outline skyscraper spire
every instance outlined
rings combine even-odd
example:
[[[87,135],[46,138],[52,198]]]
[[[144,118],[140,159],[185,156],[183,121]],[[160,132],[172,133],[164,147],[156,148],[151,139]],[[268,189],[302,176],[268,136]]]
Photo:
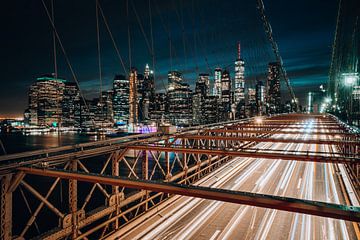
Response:
[[[241,55],[241,53],[240,40],[238,43],[238,59],[240,59]]]

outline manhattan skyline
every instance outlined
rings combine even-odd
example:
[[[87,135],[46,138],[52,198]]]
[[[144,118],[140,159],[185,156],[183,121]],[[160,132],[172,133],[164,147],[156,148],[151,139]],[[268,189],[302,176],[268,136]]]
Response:
[[[172,1],[166,3],[162,1],[151,1],[152,10],[155,59],[156,91],[163,91],[163,82],[166,82],[168,70],[176,69],[182,72],[185,80],[194,89],[197,73],[206,72],[210,69],[232,65],[228,68],[232,71],[237,42],[241,42],[243,57],[246,63],[245,80],[248,87],[255,87],[254,78],[265,76],[267,63],[274,59],[261,24],[254,1],[216,3],[216,1],[197,1],[190,2]],[[312,90],[327,82],[337,4],[335,0],[327,4],[328,11],[318,11],[322,6],[320,1],[304,1],[300,3],[293,3],[283,15],[282,11],[285,0],[275,3],[265,3],[267,12],[287,70],[296,94],[302,105],[305,99],[305,89]],[[0,117],[21,117],[28,103],[27,96],[29,85],[39,76],[53,71],[52,40],[51,28],[40,1],[32,4],[7,3],[5,8],[11,10],[17,9],[19,16],[4,14],[10,23],[5,28],[5,36],[13,36],[0,40],[4,49],[5,57],[1,60],[5,70],[0,80],[2,84],[6,83],[7,88],[1,88]],[[97,68],[95,3],[80,1],[75,3],[55,1],[55,23],[80,83],[81,89],[86,97],[90,98],[98,95],[99,77]],[[148,1],[137,1],[129,5],[130,16],[132,66],[142,69],[146,63],[152,64],[152,57],[147,48],[147,44],[139,26],[135,13],[135,9],[148,37],[150,36],[148,22],[149,16]],[[127,25],[126,18],[126,2],[108,1],[101,4],[121,54],[129,67]],[[104,24],[100,22],[101,55],[103,72],[102,76],[104,84],[109,87],[115,74],[123,74]],[[58,57],[59,76],[73,81],[59,50]],[[172,58],[170,57],[168,44],[169,40],[165,29],[169,29],[172,45]]]

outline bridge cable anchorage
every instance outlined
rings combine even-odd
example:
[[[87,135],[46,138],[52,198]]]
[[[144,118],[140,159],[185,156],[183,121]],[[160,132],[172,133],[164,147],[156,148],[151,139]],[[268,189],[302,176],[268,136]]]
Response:
[[[265,10],[263,0],[257,0],[258,9],[259,9],[261,17],[261,19],[263,22],[264,28],[270,42],[277,61],[280,65],[280,70],[284,79],[289,92],[291,97],[293,101],[297,112],[299,111],[299,108],[298,103],[293,90],[290,83],[290,79],[288,77],[286,70],[285,70],[282,58],[279,52],[278,46],[273,37],[272,30],[270,23],[265,14]]]

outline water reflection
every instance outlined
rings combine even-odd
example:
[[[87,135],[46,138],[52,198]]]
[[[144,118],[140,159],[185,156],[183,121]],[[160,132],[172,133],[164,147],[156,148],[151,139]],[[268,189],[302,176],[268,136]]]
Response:
[[[45,149],[50,148],[68,145],[78,144],[80,143],[96,141],[105,139],[105,136],[93,136],[83,135],[76,133],[70,133],[72,132],[58,134],[57,132],[51,132],[47,133],[36,133],[26,134],[18,133],[0,134],[0,139],[1,139],[8,154],[11,153],[15,153],[33,150]]]

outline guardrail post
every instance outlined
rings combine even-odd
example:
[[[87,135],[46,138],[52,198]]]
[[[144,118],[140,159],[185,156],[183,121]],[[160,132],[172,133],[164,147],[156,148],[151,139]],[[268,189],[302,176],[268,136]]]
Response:
[[[166,174],[165,179],[168,180],[171,178],[170,167],[171,169],[170,159],[169,152],[166,151],[165,154],[166,170]],[[165,146],[168,145],[168,140],[165,141]]]
[[[0,239],[5,240],[11,240],[12,238],[12,192],[9,191],[10,184],[11,178],[11,174],[10,174],[3,176],[1,179],[1,209],[0,207],[1,213],[1,226]]]
[[[144,180],[148,180],[149,176],[147,175],[149,175],[148,166],[148,154],[146,150],[144,150],[143,153],[142,170],[142,177]],[[148,201],[149,193],[150,192],[146,191],[146,196],[145,211],[149,210],[148,209]]]
[[[77,180],[72,179],[70,180],[69,181],[69,210],[72,216],[72,229],[71,238],[75,240],[78,234],[77,215]],[[70,170],[73,171],[77,171],[77,160],[71,160],[69,167]]]
[[[112,154],[112,176],[119,176],[119,151],[117,151]],[[112,186],[112,196],[116,196],[116,214],[117,216],[120,212],[120,210],[118,206],[119,202],[118,200],[119,186]],[[116,218],[116,219],[113,225],[111,226],[115,229],[118,229],[119,227],[119,218]]]

